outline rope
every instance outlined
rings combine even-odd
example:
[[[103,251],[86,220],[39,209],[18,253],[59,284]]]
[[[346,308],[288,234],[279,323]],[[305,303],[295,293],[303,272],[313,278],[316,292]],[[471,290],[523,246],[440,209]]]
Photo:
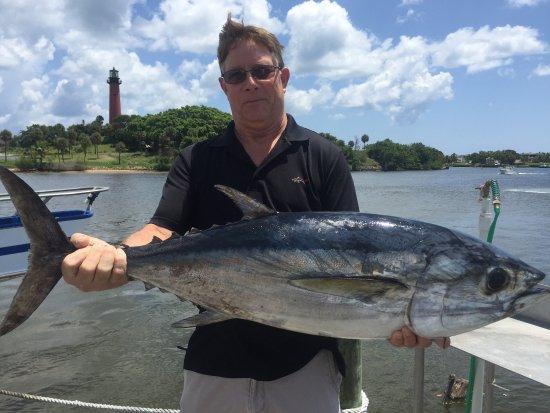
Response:
[[[127,412],[148,413],[180,413],[179,409],[173,409],[151,408],[127,406],[115,405],[96,403],[84,402],[76,400],[67,400],[48,397],[29,394],[9,391],[8,390],[0,389],[0,394],[28,400],[40,401],[50,403],[54,403],[73,406],[93,408]]]
[[[0,394],[13,397],[29,400],[66,405],[110,410],[127,412],[150,413],[180,413],[179,409],[173,409],[151,408],[127,406],[115,405],[96,403],[84,402],[76,400],[67,400],[48,397],[29,394],[0,389]],[[361,392],[362,400],[361,406],[354,408],[346,409],[341,412],[345,413],[363,413],[367,411],[369,400],[364,392]]]

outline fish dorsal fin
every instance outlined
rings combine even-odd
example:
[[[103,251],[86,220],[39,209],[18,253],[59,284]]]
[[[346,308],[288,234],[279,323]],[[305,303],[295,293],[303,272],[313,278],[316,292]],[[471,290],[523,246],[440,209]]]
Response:
[[[275,214],[276,212],[241,192],[229,187],[222,185],[215,185],[215,188],[229,197],[242,212],[243,214],[243,219],[253,219]]]
[[[200,230],[194,227],[191,227],[188,232],[188,234],[196,234],[201,232]]]

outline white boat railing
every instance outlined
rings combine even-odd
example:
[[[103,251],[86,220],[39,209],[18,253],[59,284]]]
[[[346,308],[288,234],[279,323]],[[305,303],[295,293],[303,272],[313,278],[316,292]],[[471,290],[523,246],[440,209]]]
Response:
[[[88,196],[93,196],[92,202],[99,193],[109,190],[109,187],[100,187],[95,186],[91,187],[79,187],[75,188],[55,189],[43,190],[35,191],[43,201],[46,204],[52,197],[70,196],[88,194]],[[6,193],[2,193],[0,196],[0,202],[5,201],[11,201],[10,195]]]
[[[19,276],[26,273],[29,242],[18,218],[18,213],[0,218],[0,268],[0,281],[5,281]],[[69,235],[75,232],[80,232],[84,227],[82,222],[93,215],[91,207],[94,201],[100,193],[108,190],[108,187],[90,186],[84,187],[53,189],[35,191],[45,204],[51,199],[55,197],[63,197],[81,195],[86,195],[86,204],[85,208],[76,208],[72,210],[52,211],[65,233]],[[12,201],[10,195],[3,192],[0,196],[0,202]]]

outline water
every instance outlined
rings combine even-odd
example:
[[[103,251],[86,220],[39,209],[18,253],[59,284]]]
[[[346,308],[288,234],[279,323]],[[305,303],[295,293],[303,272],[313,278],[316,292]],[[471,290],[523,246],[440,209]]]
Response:
[[[170,329],[170,324],[194,312],[193,306],[156,291],[144,292],[139,283],[132,283],[120,289],[98,293],[81,293],[61,281],[35,314],[15,332],[0,339],[0,388],[84,401],[154,407],[177,408],[182,384],[182,365],[184,353],[175,347],[187,343],[190,332]],[[479,209],[475,187],[489,179],[498,178],[502,194],[503,209],[495,235],[495,244],[550,274],[550,234],[545,229],[550,228],[550,169],[528,169],[516,175],[497,175],[497,169],[456,168],[445,171],[378,173],[354,173],[361,211],[408,217],[443,225],[476,235]],[[35,189],[46,189],[92,185],[109,186],[111,190],[100,195],[94,206],[95,215],[88,224],[87,232],[114,242],[144,225],[156,207],[165,178],[163,173],[36,173],[22,175]],[[369,412],[409,411],[412,402],[413,352],[407,349],[397,349],[382,341],[372,340],[364,344],[364,384],[371,401]],[[495,389],[495,412],[519,413],[530,412],[547,412],[550,401],[550,388],[497,367],[496,380],[505,390]],[[444,409],[440,396],[450,372],[467,378],[468,356],[459,350],[430,348],[426,356],[426,412],[463,412],[462,403]],[[0,395],[0,412],[82,412],[88,410],[21,400]],[[0,314],[4,314],[20,281],[12,280],[0,284]],[[81,199],[50,200],[50,208],[74,207]],[[1,205],[0,214],[10,212],[8,205]]]

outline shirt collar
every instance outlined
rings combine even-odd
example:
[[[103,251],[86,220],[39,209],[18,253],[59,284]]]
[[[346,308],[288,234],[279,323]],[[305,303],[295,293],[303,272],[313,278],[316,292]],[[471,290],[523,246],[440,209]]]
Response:
[[[303,129],[299,127],[294,119],[291,115],[287,114],[287,125],[282,135],[282,139],[283,139],[289,142],[300,141],[305,141],[310,139],[303,133]],[[231,121],[225,131],[217,138],[212,141],[211,146],[220,147],[224,147],[234,145],[237,141],[234,131],[234,121]]]

